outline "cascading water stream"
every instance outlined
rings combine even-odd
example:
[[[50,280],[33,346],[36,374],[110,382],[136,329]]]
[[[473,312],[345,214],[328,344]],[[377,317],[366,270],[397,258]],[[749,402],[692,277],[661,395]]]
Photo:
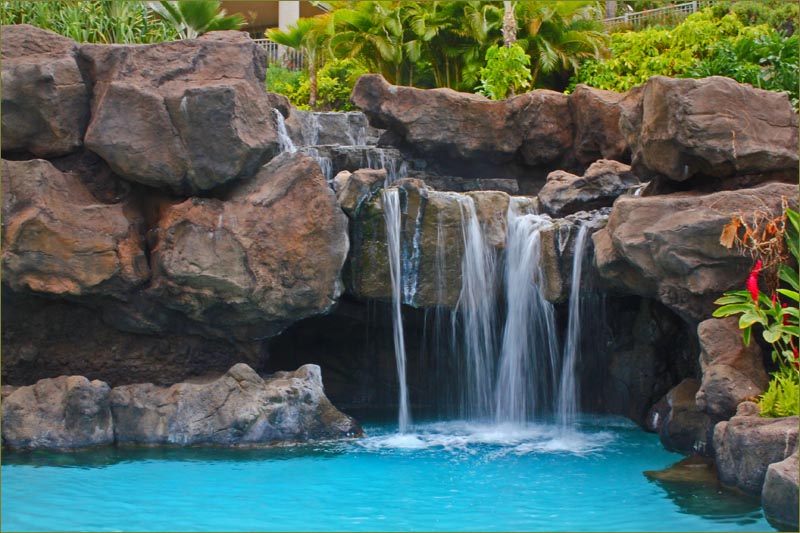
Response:
[[[401,215],[400,208],[400,198],[398,188],[382,190],[382,197],[387,238],[392,295],[393,335],[396,364],[400,390],[399,399],[399,412],[398,421],[400,433],[406,433],[411,425],[411,420],[406,375],[406,356],[401,307],[403,295],[401,263],[400,236]]]
[[[282,115],[278,109],[272,109],[273,116],[275,117],[275,123],[278,141],[281,152],[288,152],[293,153],[297,151],[297,149],[288,133],[283,115]]]
[[[546,411],[552,404],[558,357],[558,342],[553,305],[545,299],[541,287],[543,281],[541,231],[553,225],[549,217],[533,214],[523,214],[513,202],[509,205],[505,279],[505,288],[507,308],[497,380],[495,418],[496,422],[521,424]]]
[[[578,390],[576,384],[576,367],[579,356],[581,325],[580,307],[582,268],[583,258],[589,233],[587,225],[580,225],[575,241],[571,280],[571,290],[569,300],[569,313],[567,331],[557,406],[558,421],[562,427],[572,426],[576,418],[578,407]]]
[[[496,292],[495,279],[496,263],[493,251],[487,245],[475,208],[474,200],[470,196],[457,195],[461,218],[462,238],[464,250],[462,261],[462,288],[456,307],[456,312],[462,318],[463,342],[461,348],[466,360],[466,387],[464,391],[463,415],[472,418],[486,418],[491,416],[493,403],[494,354],[496,353],[496,307],[495,302]],[[453,328],[459,323],[453,320]]]

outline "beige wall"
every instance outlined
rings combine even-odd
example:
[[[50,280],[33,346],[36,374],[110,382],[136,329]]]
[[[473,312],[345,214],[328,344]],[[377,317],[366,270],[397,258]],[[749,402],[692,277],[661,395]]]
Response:
[[[300,17],[310,17],[325,12],[306,1],[301,1],[297,2],[293,1],[284,2],[272,1],[222,1],[222,8],[226,10],[228,14],[239,13],[243,15],[249,21],[244,28],[252,33],[257,33],[262,32],[265,28],[279,27],[279,4],[286,4],[282,10],[288,14],[293,11],[297,11]],[[299,9],[292,9],[292,4],[299,7]]]

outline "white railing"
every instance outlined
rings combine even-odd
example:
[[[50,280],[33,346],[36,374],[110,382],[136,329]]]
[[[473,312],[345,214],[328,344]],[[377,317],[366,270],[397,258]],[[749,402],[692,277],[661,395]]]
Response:
[[[623,15],[602,20],[607,30],[617,26],[623,26],[638,27],[649,23],[670,22],[682,19],[697,11],[715,3],[715,0],[694,0],[694,1],[638,12],[626,13]]]
[[[291,70],[302,70],[304,66],[305,62],[302,52],[296,49],[279,44],[267,39],[253,39],[253,42],[262,48],[267,51],[268,59],[267,64],[275,64]]]

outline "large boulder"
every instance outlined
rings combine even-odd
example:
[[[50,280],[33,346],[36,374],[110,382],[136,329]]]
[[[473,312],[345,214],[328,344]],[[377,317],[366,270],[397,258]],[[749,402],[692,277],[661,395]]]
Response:
[[[745,402],[739,405],[736,416],[727,421],[716,424],[714,432],[714,441],[715,457],[721,482],[725,485],[737,488],[745,493],[757,496],[761,494],[769,465],[782,461],[796,451],[798,434],[798,417],[772,418],[763,418],[758,415],[758,406],[751,402]]]
[[[616,198],[623,194],[631,187],[640,184],[639,179],[631,173],[629,166],[612,160],[602,159],[591,164],[582,177],[562,170],[551,172],[547,177],[547,181],[538,194],[541,206],[545,212],[553,216],[562,217],[580,210],[588,210],[611,206]]]
[[[716,421],[729,419],[735,414],[738,404],[747,399],[757,397],[768,385],[768,377],[764,367],[761,350],[756,342],[751,342],[749,346],[744,346],[737,316],[723,319],[708,319],[698,325],[697,332],[701,348],[700,359],[702,374],[702,382],[697,393],[697,407]]]
[[[155,244],[151,252],[153,279],[147,295],[162,305],[181,314],[202,328],[202,333],[211,337],[249,339],[275,335],[294,321],[330,310],[343,290],[340,275],[348,250],[347,218],[337,205],[333,192],[328,188],[317,164],[307,155],[284,153],[262,168],[256,176],[234,188],[224,199],[194,198],[163,208],[154,236]]]
[[[359,436],[363,433],[357,422],[337,410],[325,396],[319,367],[315,365],[304,365],[294,372],[283,372],[264,379],[246,364],[236,364],[219,378],[203,383],[180,383],[167,388],[146,384],[128,385],[114,388],[111,393],[111,407],[113,414],[115,436],[118,444],[181,445],[213,444],[218,445],[247,445]]]
[[[630,148],[620,128],[620,119],[624,110],[632,110],[641,103],[642,87],[638,86],[625,93],[602,90],[579,84],[569,97],[569,106],[575,126],[574,152],[577,160],[581,163],[587,165],[599,159],[609,159],[626,162],[630,160]]]
[[[199,38],[147,45],[84,45],[79,49],[94,87],[91,109],[91,119],[85,137],[86,146],[106,160],[114,171],[129,180],[183,194],[210,190],[229,181],[250,176],[279,150],[270,100],[264,88],[266,58],[263,51],[243,32],[212,32]]]
[[[62,155],[76,150],[81,147],[89,116],[89,92],[77,63],[78,44],[70,39],[26,24],[1,26],[2,38],[0,47],[2,59],[2,152],[28,152],[40,157],[50,157]]]
[[[129,218],[131,212],[127,204],[104,204],[98,202],[76,175],[59,171],[48,161],[35,159],[26,161],[2,161],[3,228],[2,237],[2,263],[3,283],[16,290],[63,296],[78,296],[100,294],[120,297],[146,282],[150,273],[136,219]]]
[[[463,168],[476,165],[504,165],[519,157],[526,164],[532,166],[556,163],[567,154],[572,145],[573,126],[566,95],[546,90],[538,90],[500,101],[492,101],[482,96],[445,89],[426,90],[391,85],[379,75],[369,74],[360,77],[354,88],[351,99],[367,116],[372,126],[389,130],[404,144],[409,145],[422,156],[433,161],[455,161]]]
[[[753,260],[719,244],[723,226],[735,215],[751,213],[758,209],[781,213],[782,197],[786,197],[792,207],[797,208],[797,185],[769,183],[756,188],[736,191],[725,191],[704,195],[689,192],[655,196],[621,196],[616,201],[606,228],[593,235],[596,263],[600,273],[612,289],[659,300],[689,322],[695,323],[708,317],[716,307],[713,302],[726,290],[743,287]]]
[[[61,376],[53,379],[42,379],[34,385],[18,387],[2,399],[2,438],[5,445],[14,449],[43,449],[64,450],[112,444],[114,438],[109,400],[110,388],[104,381],[91,381],[81,376]]]
[[[784,531],[795,531],[799,529],[798,520],[798,454],[796,450],[792,455],[782,461],[771,464],[768,468],[761,496],[764,513],[768,521],[778,529]]]
[[[701,79],[676,79],[654,76],[644,85],[641,104],[624,110],[621,122],[625,136],[632,149],[634,173],[643,179],[662,177],[679,183],[696,177],[725,179],[750,174],[778,175],[795,182],[798,160],[798,118],[789,101],[787,94],[757,89],[724,77],[713,77]]]

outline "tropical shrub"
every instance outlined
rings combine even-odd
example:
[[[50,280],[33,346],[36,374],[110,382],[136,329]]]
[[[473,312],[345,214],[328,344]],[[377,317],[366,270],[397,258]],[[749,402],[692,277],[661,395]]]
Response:
[[[772,347],[771,357],[778,370],[773,373],[768,389],[760,398],[761,415],[766,417],[787,416],[800,414],[800,361],[797,356],[800,345],[800,317],[799,302],[800,280],[797,269],[800,258],[800,214],[784,206],[783,213],[778,218],[757,210],[749,221],[742,216],[736,217],[724,228],[721,239],[722,244],[731,247],[736,245],[743,251],[750,252],[757,261],[746,282],[747,290],[726,292],[716,303],[721,306],[712,314],[716,317],[740,315],[739,324],[745,344],[750,344],[753,327],[757,325],[761,330],[763,340]],[[761,291],[761,286],[766,286],[767,292]]]
[[[120,0],[80,1],[54,1],[8,1],[0,2],[0,23],[4,25],[13,24],[28,24],[66,36],[78,42],[99,43],[129,43],[136,44],[166,41],[177,39],[177,31],[160,18],[143,3]]]
[[[228,16],[225,10],[221,8],[221,2],[216,0],[194,0],[166,1],[162,0],[158,2],[148,2],[148,7],[157,13],[164,21],[175,29],[180,39],[190,39],[211,31],[232,30],[238,30],[245,22],[244,16],[237,14]]]
[[[713,75],[729,76],[738,81],[771,90],[788,91],[796,103],[798,92],[798,37],[787,38],[766,25],[746,26],[733,12],[716,19],[713,10],[707,9],[690,16],[682,23],[671,29],[650,28],[643,31],[616,33],[611,36],[611,58],[604,60],[588,60],[582,64],[570,84],[570,89],[580,82],[601,89],[624,91],[641,84],[654,75],[677,77],[701,77]]]
[[[529,88],[531,80],[530,58],[520,46],[516,44],[509,47],[494,45],[486,51],[486,66],[480,70],[481,84],[476,91],[494,100],[506,98],[509,94],[516,94],[519,90]]]
[[[352,58],[342,60],[330,60],[324,67],[318,71],[318,95],[317,106],[313,109],[328,111],[332,110],[343,111],[349,111],[357,109],[349,101],[350,94],[359,76],[368,72],[362,64]],[[310,90],[310,81],[307,72],[299,71],[293,71],[274,65],[270,65],[267,70],[266,83],[267,90],[285,95],[296,108],[303,109],[311,109],[309,104]]]

